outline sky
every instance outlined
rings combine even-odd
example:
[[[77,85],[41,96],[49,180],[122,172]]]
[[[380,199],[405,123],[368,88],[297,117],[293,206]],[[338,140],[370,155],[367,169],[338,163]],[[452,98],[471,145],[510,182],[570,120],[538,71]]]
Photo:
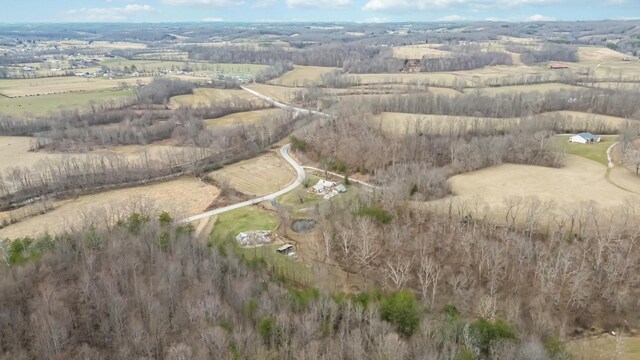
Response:
[[[264,22],[311,21],[336,22],[475,21],[536,21],[561,20],[640,19],[640,0],[0,0],[0,23],[41,22],[191,22],[195,21],[216,22]]]

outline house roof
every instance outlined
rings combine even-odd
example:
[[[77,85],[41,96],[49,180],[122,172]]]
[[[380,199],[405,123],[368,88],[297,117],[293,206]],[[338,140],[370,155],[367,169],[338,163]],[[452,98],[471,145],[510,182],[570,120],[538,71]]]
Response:
[[[582,132],[584,133],[580,133],[576,135],[579,136],[587,140],[596,140],[600,138],[599,136],[596,136],[592,134],[587,132]]]

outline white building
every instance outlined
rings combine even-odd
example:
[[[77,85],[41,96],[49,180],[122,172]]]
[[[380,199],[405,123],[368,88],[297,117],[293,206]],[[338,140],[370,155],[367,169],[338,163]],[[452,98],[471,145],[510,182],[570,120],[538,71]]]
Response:
[[[585,133],[580,133],[569,138],[569,142],[574,143],[579,143],[583,144],[592,143],[597,143],[601,141],[601,137],[599,136],[594,135],[590,133],[584,132]]]

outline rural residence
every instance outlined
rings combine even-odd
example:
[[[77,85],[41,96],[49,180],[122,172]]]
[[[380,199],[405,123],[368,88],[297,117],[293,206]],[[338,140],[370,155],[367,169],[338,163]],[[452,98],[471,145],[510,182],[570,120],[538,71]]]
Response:
[[[584,132],[573,136],[569,138],[569,142],[574,143],[579,143],[583,144],[592,143],[597,143],[601,141],[601,137],[592,134],[590,133]]]

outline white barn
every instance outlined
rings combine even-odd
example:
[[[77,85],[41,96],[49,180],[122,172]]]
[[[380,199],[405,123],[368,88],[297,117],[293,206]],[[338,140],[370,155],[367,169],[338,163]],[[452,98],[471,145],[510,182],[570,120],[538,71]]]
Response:
[[[585,133],[580,133],[573,136],[569,138],[569,142],[574,143],[579,143],[583,144],[592,143],[597,143],[601,141],[601,137],[599,136],[594,135],[590,133],[584,132]]]

